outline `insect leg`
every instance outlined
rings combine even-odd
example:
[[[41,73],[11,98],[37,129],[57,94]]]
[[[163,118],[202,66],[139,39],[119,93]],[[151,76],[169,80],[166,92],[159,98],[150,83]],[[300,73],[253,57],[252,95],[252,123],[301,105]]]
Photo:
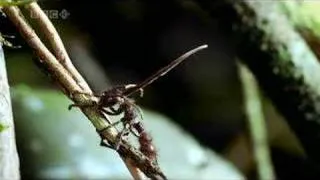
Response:
[[[97,130],[98,134],[99,134],[101,139],[100,143],[100,147],[101,146],[107,147],[113,149],[118,149],[120,145],[120,141],[118,139],[115,144],[116,144],[116,148],[112,146],[111,146],[109,142],[103,138],[102,133],[104,131],[111,127],[115,126],[120,123],[121,123],[121,120],[120,120],[118,121],[117,121],[113,123],[112,123],[103,129],[101,130]],[[121,134],[121,138],[125,133],[123,133],[123,131],[120,133],[123,134],[122,136]]]
[[[110,110],[116,115],[118,115],[122,113],[123,111],[124,110],[120,107],[117,109],[116,109],[112,106],[111,105]]]
[[[83,108],[87,107],[91,107],[94,105],[92,104],[81,104],[83,105],[79,104],[71,104],[68,106],[68,110],[70,110],[75,107]]]
[[[138,91],[139,93],[139,97],[143,97],[144,92],[142,88],[136,89],[136,86],[138,85],[134,84],[129,84],[125,86],[125,90],[124,94],[126,95],[130,95],[134,92]]]
[[[104,142],[106,141],[102,138],[101,137],[100,146],[106,147],[112,149],[114,149],[114,147],[109,144],[110,143]]]
[[[112,116],[116,115],[118,115],[113,112],[103,108],[102,107],[101,111],[104,112],[104,113]]]
[[[122,139],[123,137],[128,135],[129,133],[130,126],[128,127],[124,126],[124,128],[121,132],[121,133],[118,134],[117,140],[115,144],[115,149],[118,150],[122,141]]]
[[[102,135],[102,132],[108,128],[109,128],[109,126],[101,130],[96,130],[98,133],[101,139],[100,142],[100,146],[106,147],[112,149],[113,149],[115,148],[111,145],[110,144],[107,140],[106,141]]]
[[[139,138],[140,136],[141,135],[136,132],[132,130],[134,129],[130,128],[130,132],[135,136]]]
[[[113,108],[115,107],[109,107],[110,111],[107,109],[103,108],[100,110],[107,114],[113,116],[114,116],[118,115],[122,113],[122,109],[120,109],[120,108],[116,110],[116,109]]]
[[[70,110],[74,107],[80,107],[78,108],[86,107],[90,107],[98,104],[95,102],[92,103],[84,104],[77,104],[77,103],[69,105],[68,108],[68,110]],[[70,95],[71,98],[74,98],[75,95],[85,95],[90,97],[93,96],[99,97],[99,95],[87,93],[85,92],[81,92],[77,91],[75,92],[71,92]]]
[[[129,128],[130,132],[135,136],[138,138],[142,135],[140,134],[143,133],[145,129],[144,128],[141,122],[136,119],[132,119],[134,120],[131,120],[129,126],[130,124]]]

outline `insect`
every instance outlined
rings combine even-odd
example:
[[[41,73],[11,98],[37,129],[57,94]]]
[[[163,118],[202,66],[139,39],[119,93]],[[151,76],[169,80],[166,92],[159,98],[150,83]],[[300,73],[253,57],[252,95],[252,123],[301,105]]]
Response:
[[[155,148],[152,144],[152,140],[150,135],[146,131],[142,124],[142,122],[138,120],[138,115],[139,113],[142,120],[142,117],[139,109],[134,100],[129,97],[138,92],[141,98],[143,95],[143,88],[149,85],[159,78],[164,75],[186,59],[193,54],[203,49],[207,48],[207,45],[203,45],[189,51],[159,70],[139,84],[132,84],[114,87],[104,92],[100,95],[95,95],[98,97],[98,101],[96,105],[100,111],[109,115],[119,115],[122,113],[124,114],[122,118],[118,121],[112,124],[113,126],[121,122],[123,124],[123,128],[118,137],[118,142],[116,142],[115,149],[118,149],[120,144],[123,137],[129,135],[130,132],[138,137],[139,142],[140,146],[140,151],[146,156],[152,160],[156,160],[156,153]],[[76,106],[84,106],[82,105],[73,104],[68,107],[70,108]],[[108,146],[102,141],[101,145]]]

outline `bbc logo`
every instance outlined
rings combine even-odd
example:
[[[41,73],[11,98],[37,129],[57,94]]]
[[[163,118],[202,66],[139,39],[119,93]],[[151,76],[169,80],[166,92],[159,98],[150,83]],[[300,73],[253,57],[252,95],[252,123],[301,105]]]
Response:
[[[46,14],[49,19],[63,19],[63,20],[67,19],[70,15],[70,13],[65,9],[60,10],[60,11],[55,9],[52,9],[48,10],[43,10],[45,14]],[[33,13],[31,13],[30,16],[31,18],[36,19],[38,18],[38,15]]]

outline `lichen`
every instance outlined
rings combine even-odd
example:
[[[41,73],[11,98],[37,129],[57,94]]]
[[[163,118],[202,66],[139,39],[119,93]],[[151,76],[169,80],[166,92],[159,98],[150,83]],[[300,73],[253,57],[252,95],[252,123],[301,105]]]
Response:
[[[1,123],[0,124],[0,132],[2,132],[7,129],[10,127]]]
[[[302,2],[286,1],[282,1],[284,2],[281,2],[283,10],[287,15],[293,25],[300,28],[306,28],[310,30],[312,30],[312,32],[318,36],[320,36],[320,17],[319,19],[320,11],[319,13],[320,4],[317,2],[308,1]]]

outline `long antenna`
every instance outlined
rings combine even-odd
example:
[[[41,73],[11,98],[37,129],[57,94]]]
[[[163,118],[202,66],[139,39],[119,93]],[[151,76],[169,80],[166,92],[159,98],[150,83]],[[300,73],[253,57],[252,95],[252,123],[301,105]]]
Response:
[[[128,96],[132,95],[134,93],[140,89],[142,89],[147,86],[154,82],[156,80],[163,76],[178,65],[186,59],[199,51],[208,47],[209,46],[205,44],[191,50],[182,55],[170,63],[166,66],[162,68],[146,79],[142,82],[138,84],[133,88],[129,89],[125,94]]]

